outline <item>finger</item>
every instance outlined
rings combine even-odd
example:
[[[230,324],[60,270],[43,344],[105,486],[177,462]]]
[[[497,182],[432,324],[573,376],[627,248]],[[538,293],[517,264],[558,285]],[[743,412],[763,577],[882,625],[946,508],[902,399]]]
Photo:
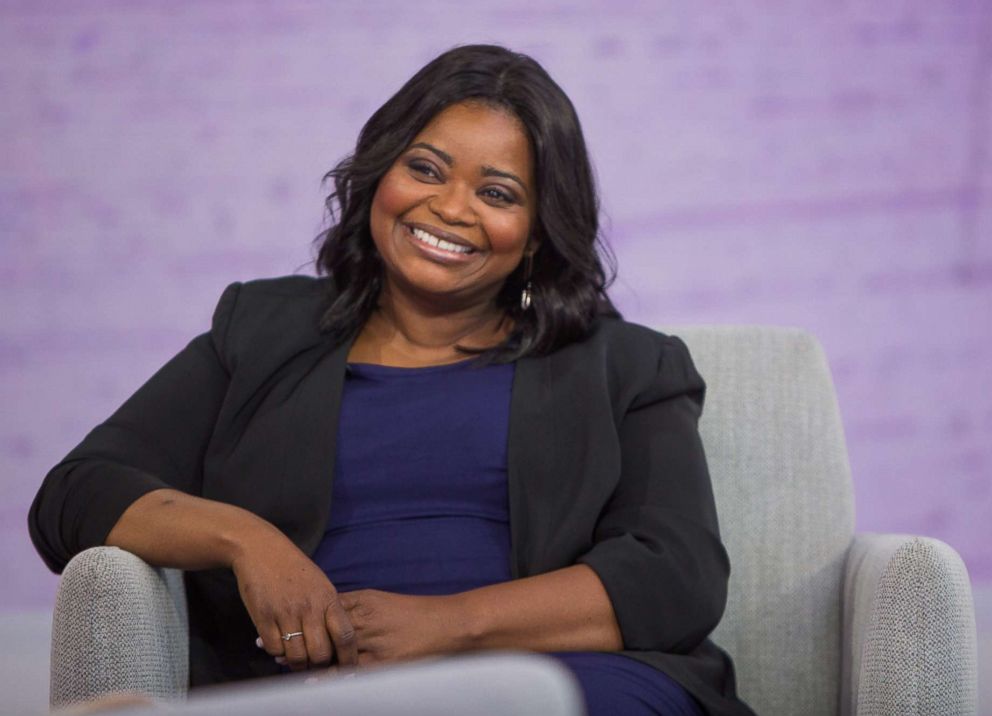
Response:
[[[308,666],[307,650],[303,630],[297,623],[297,626],[290,628],[280,625],[283,635],[294,635],[287,639],[282,639],[282,635],[279,636],[283,644],[284,656],[286,660],[286,665],[294,671],[305,670]]]
[[[266,624],[259,625],[259,637],[256,641],[256,645],[260,646],[271,656],[284,656],[284,644],[281,638],[281,633],[277,625],[274,621]]]
[[[303,628],[308,659],[310,667],[329,665],[334,652],[331,639],[321,614],[310,612],[304,618]]]
[[[357,664],[358,655],[356,634],[349,617],[338,598],[334,598],[325,610],[324,619],[334,645],[334,650],[339,665],[348,666]]]
[[[262,637],[256,637],[255,643],[257,647],[264,650],[265,648],[264,643]],[[278,664],[282,665],[286,664],[286,660],[284,656],[275,656],[274,661]]]

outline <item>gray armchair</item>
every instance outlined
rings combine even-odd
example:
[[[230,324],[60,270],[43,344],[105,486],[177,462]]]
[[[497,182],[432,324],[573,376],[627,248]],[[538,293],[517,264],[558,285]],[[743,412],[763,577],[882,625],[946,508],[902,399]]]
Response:
[[[664,330],[683,337],[708,385],[701,430],[714,485],[723,538],[729,552],[732,569],[727,610],[712,638],[732,655],[737,666],[739,693],[759,714],[893,716],[897,714],[975,714],[977,710],[977,639],[970,583],[963,562],[951,547],[935,539],[905,535],[855,534],[852,486],[840,416],[825,355],[815,338],[801,330],[759,327],[675,327]]]
[[[726,614],[712,637],[735,658],[740,696],[763,716],[802,714],[808,716],[977,713],[976,631],[969,579],[963,563],[951,547],[935,539],[905,535],[855,534],[851,479],[836,398],[823,351],[813,337],[799,330],[762,327],[665,327],[685,340],[708,387],[701,430],[716,494],[722,534],[733,566]],[[183,697],[188,676],[185,601],[179,572],[152,568],[134,556],[114,548],[95,548],[78,555],[63,572],[53,627],[51,701],[56,707],[111,691],[133,690],[165,698]],[[556,684],[563,715],[576,708],[574,686],[563,680]]]

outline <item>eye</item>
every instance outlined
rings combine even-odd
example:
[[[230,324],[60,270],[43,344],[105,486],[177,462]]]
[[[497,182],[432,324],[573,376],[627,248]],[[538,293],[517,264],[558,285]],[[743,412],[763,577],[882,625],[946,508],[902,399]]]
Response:
[[[414,172],[427,177],[435,178],[439,178],[438,173],[433,165],[429,162],[422,160],[413,160],[408,163],[409,168]]]
[[[514,203],[516,199],[512,194],[500,189],[492,187],[488,187],[482,191],[482,195],[501,203]]]

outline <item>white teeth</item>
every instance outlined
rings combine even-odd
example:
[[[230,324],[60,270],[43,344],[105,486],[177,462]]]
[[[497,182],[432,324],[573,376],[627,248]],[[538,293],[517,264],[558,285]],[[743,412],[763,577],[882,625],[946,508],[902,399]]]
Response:
[[[469,253],[472,249],[468,247],[459,245],[436,237],[429,233],[418,228],[412,228],[411,231],[415,238],[434,247],[447,251],[457,253]]]

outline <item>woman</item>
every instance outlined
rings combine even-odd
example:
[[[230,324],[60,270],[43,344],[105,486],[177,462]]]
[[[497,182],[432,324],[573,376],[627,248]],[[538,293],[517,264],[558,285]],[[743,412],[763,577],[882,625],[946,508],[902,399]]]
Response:
[[[210,331],[194,340],[48,474],[29,513],[32,539],[49,567],[59,572],[74,554],[92,545],[117,545],[154,564],[184,569],[190,620],[191,686],[324,666],[346,667],[491,648],[518,648],[554,653],[579,676],[592,713],[751,714],[736,697],[731,659],[706,638],[723,614],[729,570],[697,426],[705,388],[682,340],[620,321],[605,295],[606,275],[597,253],[597,200],[580,124],[566,95],[533,59],[491,45],[450,50],[427,65],[373,115],[361,132],[354,155],[329,172],[336,189],[327,202],[338,221],[321,238],[317,267],[327,278],[290,277],[230,285],[219,301]]]

